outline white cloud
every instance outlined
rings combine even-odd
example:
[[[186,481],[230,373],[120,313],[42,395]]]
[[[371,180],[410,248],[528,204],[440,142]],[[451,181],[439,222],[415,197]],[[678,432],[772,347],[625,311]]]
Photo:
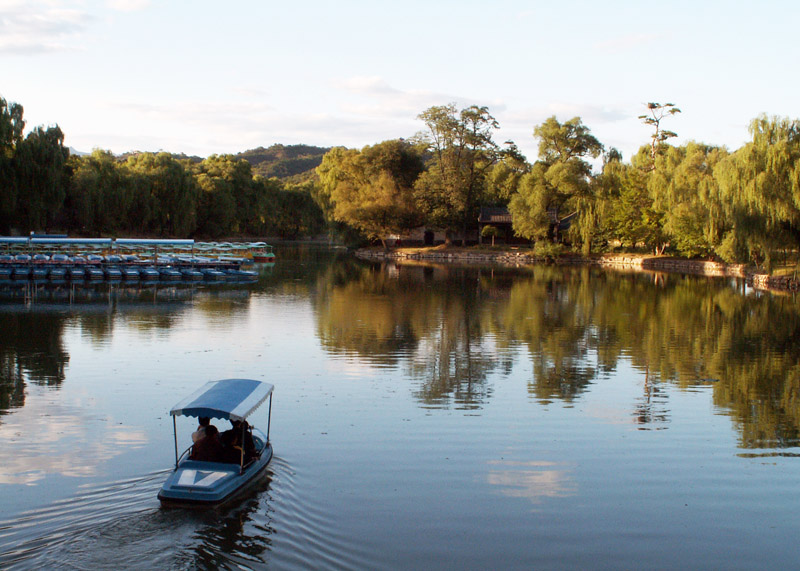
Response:
[[[29,395],[24,406],[11,415],[5,415],[0,426],[0,438],[6,445],[0,449],[0,484],[13,484],[36,485],[48,475],[58,475],[74,477],[91,477],[97,475],[103,465],[111,459],[129,449],[139,448],[148,444],[148,438],[142,429],[99,421],[86,410],[52,402],[46,395]]]
[[[576,486],[568,470],[560,469],[553,469],[558,466],[553,462],[541,461],[503,461],[491,461],[491,465],[500,465],[498,469],[491,469],[488,474],[487,480],[490,485],[498,487],[501,494],[508,497],[523,498],[538,504],[543,498],[557,498],[575,495],[576,491]]]
[[[39,1],[23,2],[12,1],[0,4],[0,54],[21,55],[31,55],[73,49],[75,40],[85,31],[92,18],[84,11],[76,9],[54,7],[47,3]]]

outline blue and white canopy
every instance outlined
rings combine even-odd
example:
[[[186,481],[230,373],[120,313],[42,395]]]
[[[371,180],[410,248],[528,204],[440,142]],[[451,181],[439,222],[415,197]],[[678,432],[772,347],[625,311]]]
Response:
[[[203,417],[234,420],[244,420],[270,396],[274,388],[272,384],[252,379],[226,379],[210,382],[188,397],[174,406],[169,413],[173,416],[181,415],[195,417]]]

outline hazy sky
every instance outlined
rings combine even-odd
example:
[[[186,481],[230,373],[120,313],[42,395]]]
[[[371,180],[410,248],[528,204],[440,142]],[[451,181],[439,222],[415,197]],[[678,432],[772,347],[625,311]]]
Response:
[[[675,103],[683,112],[667,120],[665,127],[678,133],[677,143],[691,140],[737,148],[749,139],[747,124],[760,113],[800,118],[800,38],[796,33],[800,1],[689,1],[685,2],[468,0],[337,1],[77,0],[0,0],[0,97],[23,105],[28,128],[56,123],[64,130],[67,145],[85,152],[97,147],[119,153],[131,150],[183,152],[202,156],[238,152],[275,143],[359,147],[398,137],[409,137],[424,127],[417,115],[434,104],[486,105],[501,125],[496,141],[514,140],[530,160],[537,159],[533,127],[554,114],[561,122],[578,115],[604,145],[618,147],[627,161],[652,132],[637,119],[648,101]]]

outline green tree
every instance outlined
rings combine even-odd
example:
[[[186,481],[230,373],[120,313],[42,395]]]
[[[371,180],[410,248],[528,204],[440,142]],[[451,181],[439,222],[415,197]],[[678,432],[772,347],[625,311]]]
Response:
[[[199,191],[198,185],[183,163],[175,159],[166,152],[156,154],[144,153],[129,157],[126,163],[134,177],[134,186],[136,195],[135,209],[142,209],[142,215],[147,214],[148,225],[144,230],[160,236],[189,236],[195,231],[197,198]]]
[[[391,140],[365,147],[361,151],[335,148],[328,152],[317,169],[320,179],[320,184],[332,207],[332,216],[334,220],[345,223],[361,231],[371,240],[379,240],[385,245],[385,239],[388,235],[402,232],[420,224],[420,217],[413,200],[413,186],[423,169],[422,157],[418,150],[409,143],[399,140]]]
[[[192,165],[192,170],[199,189],[197,231],[201,235],[216,238],[249,231],[255,225],[258,217],[256,192],[250,163],[243,159],[238,159],[232,155],[213,155],[199,163]]]
[[[598,225],[598,218],[595,206],[596,192],[591,166],[586,159],[598,157],[604,148],[577,116],[562,124],[553,116],[534,129],[534,136],[539,139],[539,159],[530,172],[521,181],[519,193],[513,197],[509,206],[512,214],[515,233],[532,240],[540,240],[549,235],[549,231],[567,216],[573,217],[570,233],[581,240],[584,252],[588,253]]]
[[[624,163],[614,156],[606,160],[598,180],[598,186],[601,199],[601,209],[604,227],[609,240],[616,239],[624,246],[634,248],[641,243],[648,244],[654,240],[654,233],[661,227],[654,224],[655,217],[652,211],[652,203],[647,186],[647,175],[640,168]]]
[[[717,180],[713,177],[713,169],[728,153],[723,149],[691,142],[682,147],[669,147],[664,153],[664,166],[653,173],[650,180],[653,199],[659,203],[656,208],[663,212],[663,229],[671,246],[684,256],[711,255],[729,226],[722,208]]]
[[[325,221],[322,212],[315,199],[315,183],[310,181],[297,185],[284,185],[277,178],[260,179],[266,190],[265,197],[267,199],[266,206],[262,212],[262,217],[265,235],[275,235],[289,239],[294,239],[305,236],[313,236],[320,233],[325,227]]]
[[[517,191],[522,177],[531,170],[531,166],[513,142],[508,141],[505,148],[501,150],[498,161],[487,170],[486,179],[487,185],[485,201],[488,205],[497,206],[506,206]]]
[[[50,230],[61,211],[65,199],[68,180],[67,162],[69,155],[68,149],[63,144],[65,135],[57,125],[49,128],[37,127],[22,140],[17,143],[13,161],[17,187],[17,197],[16,218],[23,231]]]
[[[476,223],[478,210],[482,202],[486,186],[486,175],[488,170],[500,157],[500,149],[492,139],[493,131],[500,126],[486,107],[472,106],[458,111],[455,104],[431,107],[418,116],[426,125],[428,130],[418,136],[432,156],[427,169],[417,180],[415,186],[416,200],[430,224],[444,228],[450,233],[460,230],[463,244],[466,240],[468,230]]]
[[[532,167],[530,172],[523,176],[519,183],[518,192],[513,195],[509,203],[509,210],[512,216],[512,228],[517,235],[533,241],[542,241],[550,238],[551,220],[549,209],[551,203],[554,199],[555,192],[546,179],[547,165],[538,160]]]
[[[131,210],[133,199],[129,173],[124,165],[120,165],[112,153],[97,149],[90,156],[80,157],[71,157],[72,176],[65,201],[65,219],[70,227],[84,234],[105,234],[130,231]]]
[[[774,250],[782,246],[796,248],[800,242],[800,121],[762,115],[751,122],[750,129],[753,140],[720,162],[714,171],[729,216],[733,222],[719,249],[720,256],[731,261],[748,259],[764,263],[767,268],[771,266]]]
[[[13,159],[16,147],[22,139],[22,135],[25,124],[23,117],[23,107],[16,103],[8,103],[4,98],[0,97],[0,232],[8,233],[15,221],[17,194],[16,180],[13,171]]]

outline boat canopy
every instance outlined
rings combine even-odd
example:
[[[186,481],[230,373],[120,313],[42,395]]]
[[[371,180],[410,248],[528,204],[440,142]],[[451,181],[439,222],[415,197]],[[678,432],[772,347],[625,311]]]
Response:
[[[10,237],[2,236],[0,239],[0,243],[5,244],[27,244],[30,238],[26,237]]]
[[[174,406],[169,413],[174,417],[180,415],[194,417],[203,417],[243,421],[270,396],[274,388],[272,384],[252,379],[225,379],[210,382],[188,397]]]
[[[191,246],[195,244],[194,239],[139,239],[117,238],[114,243],[119,246]]]
[[[34,245],[42,244],[51,245],[60,245],[65,246],[78,245],[102,247],[111,247],[112,243],[112,238],[76,238],[54,237],[32,237],[29,242]]]

